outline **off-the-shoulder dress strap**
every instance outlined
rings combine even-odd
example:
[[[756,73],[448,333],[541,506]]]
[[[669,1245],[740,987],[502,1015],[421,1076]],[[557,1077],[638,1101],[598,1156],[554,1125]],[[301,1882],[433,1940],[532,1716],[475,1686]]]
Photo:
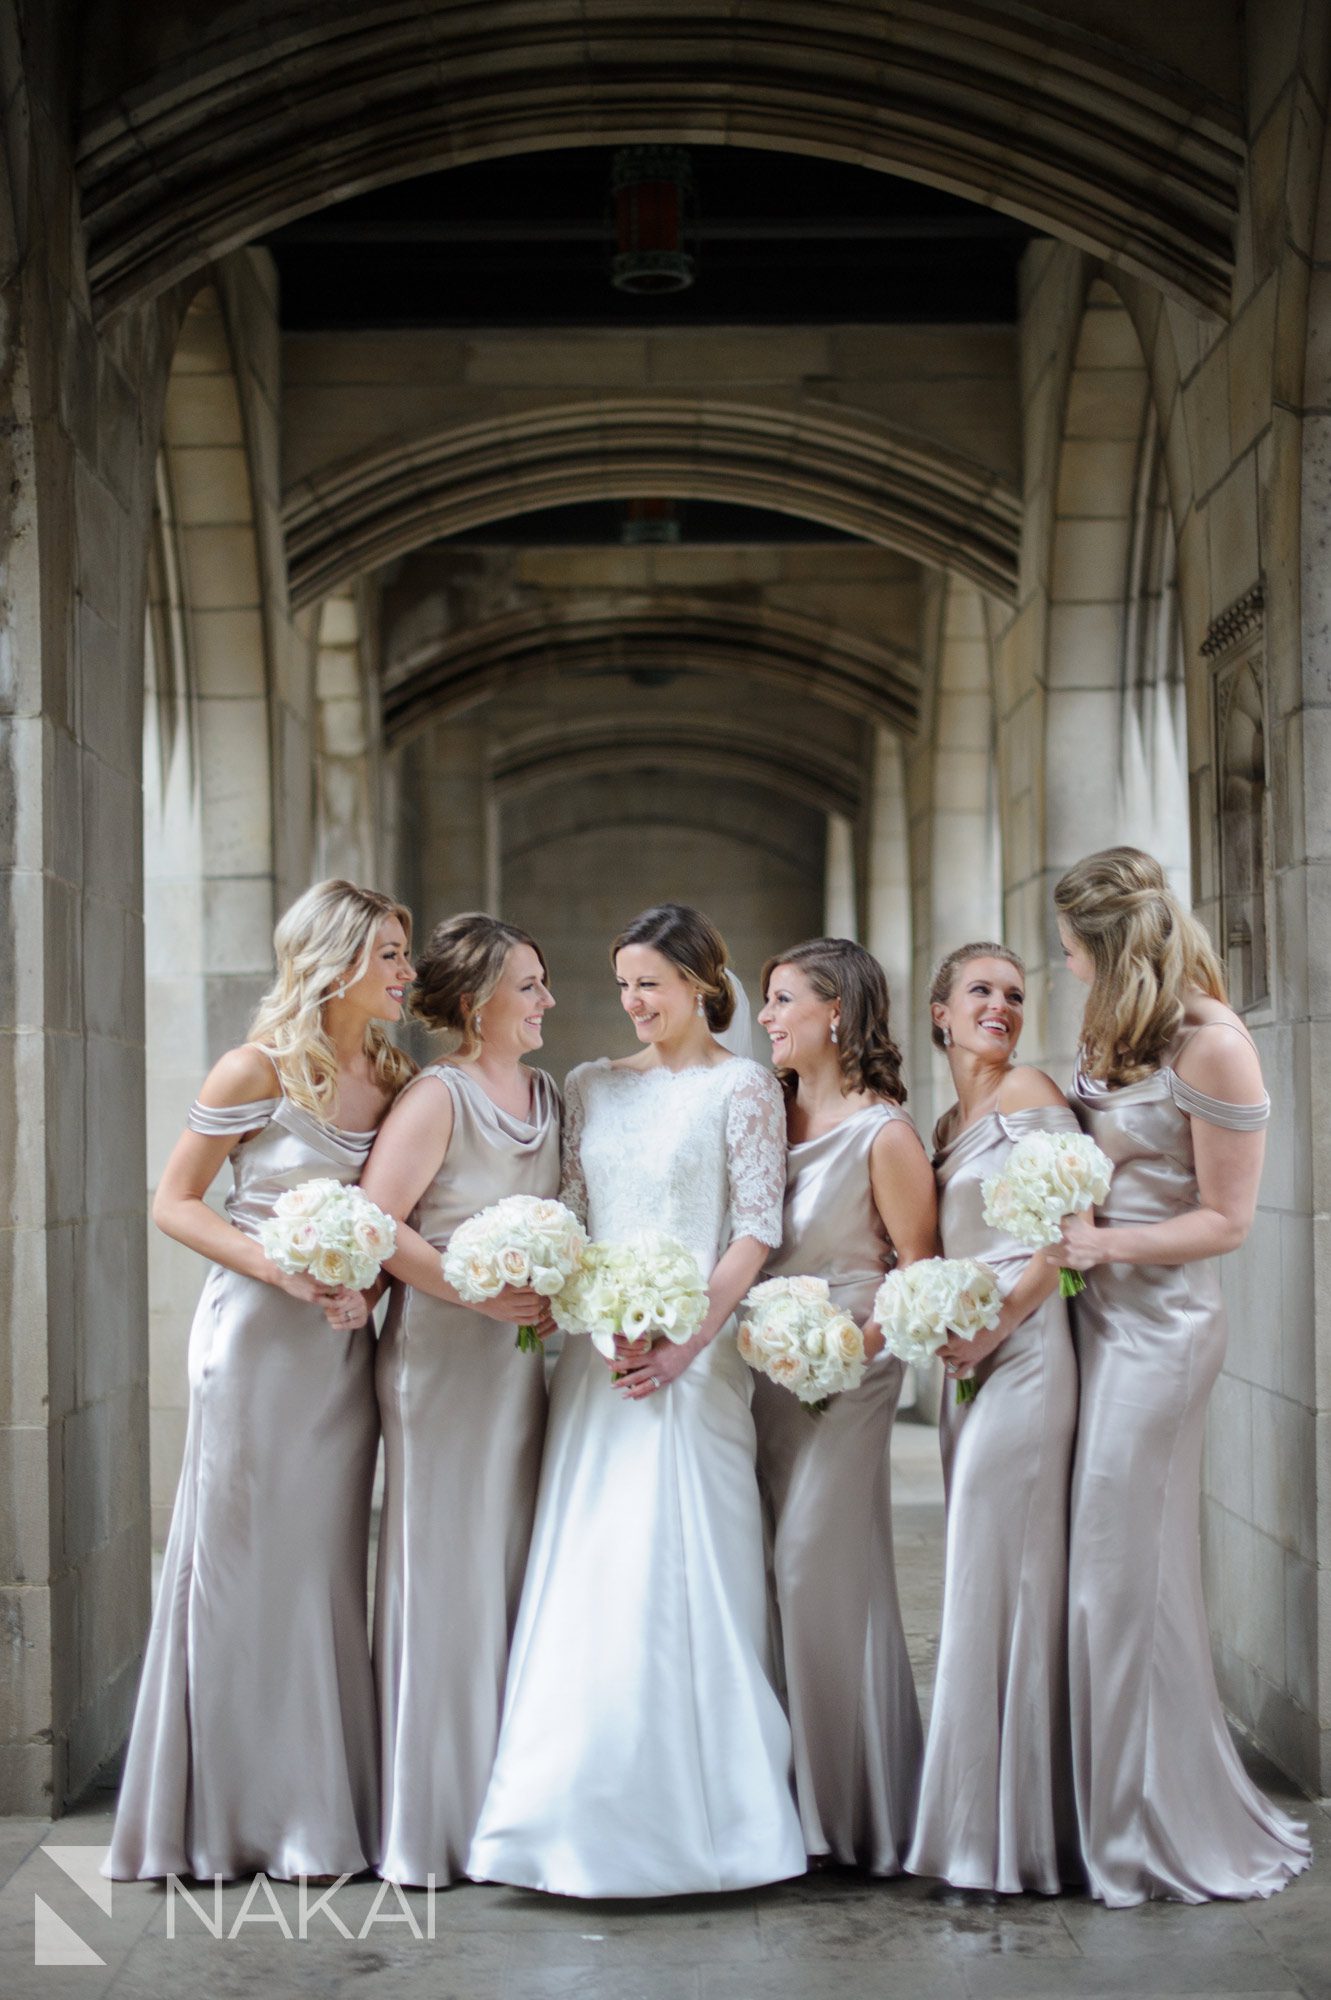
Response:
[[[238,1137],[262,1127],[270,1122],[282,1099],[276,1096],[233,1106],[219,1107],[207,1106],[196,1100],[186,1116],[189,1129],[203,1136],[216,1137]]]
[[[1262,1130],[1270,1119],[1270,1097],[1265,1093],[1259,1102],[1243,1105],[1216,1098],[1202,1091],[1179,1076],[1175,1065],[1179,1055],[1197,1033],[1209,1028],[1225,1028],[1237,1033],[1257,1052],[1251,1036],[1239,1023],[1224,1020],[1191,1024],[1180,1030],[1165,1066],[1171,1097],[1178,1108],[1187,1115],[1224,1129],[1236,1132],[1250,1132]]]

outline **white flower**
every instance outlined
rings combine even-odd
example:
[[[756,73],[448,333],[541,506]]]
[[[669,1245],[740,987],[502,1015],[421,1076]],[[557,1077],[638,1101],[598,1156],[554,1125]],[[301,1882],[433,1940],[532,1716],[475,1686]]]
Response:
[[[823,1404],[830,1395],[858,1386],[864,1374],[863,1334],[853,1320],[833,1307],[827,1282],[819,1277],[770,1278],[753,1287],[740,1307],[739,1354],[749,1365],[808,1404]]]
[[[708,1301],[706,1286],[694,1257],[683,1245],[657,1232],[645,1232],[624,1243],[593,1243],[588,1247],[581,1269],[551,1302],[556,1323],[567,1333],[587,1334],[601,1353],[612,1358],[616,1333],[634,1340],[656,1331],[678,1344],[689,1340],[703,1321]]]
[[[984,1221],[1026,1246],[1037,1249],[1057,1242],[1064,1220],[1107,1199],[1113,1164],[1087,1134],[1035,1131],[1015,1142],[1002,1167],[982,1183]]]
[[[581,1265],[587,1236],[565,1205],[551,1199],[520,1195],[505,1197],[457,1226],[443,1254],[443,1276],[463,1300],[477,1304],[497,1296],[507,1286],[533,1289],[547,1298],[564,1289]]]
[[[309,1273],[319,1283],[364,1289],[373,1283],[382,1263],[392,1256],[396,1247],[397,1225],[357,1188],[329,1179],[317,1179],[285,1191],[275,1202],[273,1212],[260,1226],[259,1239],[267,1257],[289,1274]]]
[[[876,1297],[872,1315],[882,1331],[886,1350],[907,1363],[918,1364],[931,1357],[952,1334],[967,1339],[998,1324],[1003,1303],[994,1274],[976,1260],[931,1258],[888,1273]]]

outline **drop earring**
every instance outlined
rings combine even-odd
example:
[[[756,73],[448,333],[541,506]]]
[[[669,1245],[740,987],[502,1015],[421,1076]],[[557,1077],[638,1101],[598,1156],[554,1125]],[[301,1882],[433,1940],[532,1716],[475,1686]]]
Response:
[[[950,1048],[953,1043],[953,1038],[949,1028],[944,1027],[942,1031],[943,1045],[944,1049]]]
[[[696,999],[696,1012],[698,1016],[705,1016],[705,1003],[703,994],[699,992]]]
[[[837,1023],[835,1020],[830,1023],[830,1040],[835,1046],[839,1042],[838,1027]]]

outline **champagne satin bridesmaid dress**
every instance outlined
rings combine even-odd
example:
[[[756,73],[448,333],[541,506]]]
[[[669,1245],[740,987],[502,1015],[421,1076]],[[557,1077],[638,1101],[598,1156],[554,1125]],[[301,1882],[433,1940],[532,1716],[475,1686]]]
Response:
[[[1090,1270],[1074,1311],[1081,1371],[1081,1416],[1073,1484],[1070,1572],[1070,1663],[1075,1773],[1081,1841],[1093,1896],[1120,1908],[1157,1896],[1185,1901],[1270,1896],[1309,1864],[1305,1830],[1265,1799],[1246,1775],[1230,1737],[1216,1688],[1202,1587],[1199,1544],[1200,1470],[1207,1400],[1224,1358],[1226,1329],[1216,1263],[1211,1259],[1178,1266],[1101,1265]],[[1269,1101],[1242,1107],[1210,1098],[1182,1081],[1168,1060],[1155,1074],[1135,1084],[1109,1088],[1076,1071],[1070,1096],[1088,1132],[1114,1163],[1114,1177],[1099,1219],[1107,1225],[1162,1222],[1198,1206],[1191,1123],[1196,1118],[1233,1131],[1259,1131],[1269,1118]]]
[[[498,1735],[509,1646],[522,1585],[539,1475],[546,1402],[543,1359],[516,1349],[514,1329],[463,1307],[396,1285],[379,1346],[376,1375],[386,1463],[376,1588],[375,1665],[379,1694],[383,1778],[382,1875],[405,1884],[448,1883],[461,1876],[491,1769]],[[452,1095],[454,1123],[446,1157],[410,1222],[441,1253],[458,1224],[506,1195],[554,1196],[559,1185],[560,1101],[551,1078],[533,1068],[531,1120],[521,1120],[494,1104],[475,1077],[454,1064],[426,1067],[407,1088],[436,1077]]]
[[[378,1813],[375,1704],[367,1621],[368,1532],[378,1429],[373,1383],[374,1329],[334,1330],[319,1309],[254,1279],[211,1264],[189,1335],[189,1421],[184,1458],[106,1870],[113,1879],[239,1876],[262,1870],[275,1877],[361,1872],[377,1858]],[[253,1237],[282,1192],[314,1177],[356,1181],[375,1136],[330,1128],[283,1096],[225,1109],[192,1106],[189,1128],[209,1136],[236,1135],[226,1213],[234,1225]]]
[[[773,1574],[793,1743],[797,1796],[807,1852],[885,1876],[899,1873],[912,1830],[922,1746],[919,1710],[900,1617],[893,1555],[889,1445],[904,1372],[900,1361],[885,1356],[870,1364],[859,1389],[835,1396],[820,1416],[763,1376],[755,1375],[753,1408],[759,1469],[773,1534]],[[782,1245],[764,1275],[824,1277],[836,1306],[864,1324],[894,1253],[875,1205],[869,1176],[871,1148],[887,1121],[909,1118],[897,1105],[865,1106],[825,1133],[790,1147]]]
[[[912,1873],[939,1877],[956,1887],[1010,1893],[1031,1890],[1050,1895],[1081,1876],[1076,1857],[1066,1687],[1067,1496],[1076,1413],[1076,1367],[1066,1308],[1056,1290],[979,1366],[977,1397],[959,1406],[948,1383],[940,1427],[947,1505],[944,1608],[915,1839],[906,1865]],[[978,1258],[995,1272],[1005,1295],[1020,1280],[1033,1252],[983,1222],[982,1181],[1001,1167],[1016,1140],[1033,1131],[1076,1131],[1072,1113],[1053,1105],[982,1117],[940,1147],[936,1157],[943,1255]]]

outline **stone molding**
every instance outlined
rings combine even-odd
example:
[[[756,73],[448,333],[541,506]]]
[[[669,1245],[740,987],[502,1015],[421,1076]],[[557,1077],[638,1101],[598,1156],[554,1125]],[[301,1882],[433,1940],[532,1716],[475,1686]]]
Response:
[[[488,620],[447,643],[432,642],[395,666],[383,693],[385,735],[390,744],[491,694],[546,672],[615,671],[741,673],[914,735],[919,723],[920,679],[917,663],[904,653],[865,642],[816,619],[766,608],[664,597],[650,604],[616,602],[562,616],[548,608]]]
[[[722,738],[713,717],[676,716],[656,723],[622,716],[552,727],[548,724],[507,741],[493,753],[489,772],[496,801],[553,783],[570,784],[584,777],[665,767],[754,783],[780,797],[792,797],[822,812],[839,811],[854,820],[862,801],[863,773],[859,763],[820,746],[815,748],[793,731],[755,729],[754,724],[731,722]]]
[[[1232,112],[1198,87],[1064,21],[934,0],[756,0],[739,10],[707,0],[598,0],[419,0],[412,6],[329,0],[322,6],[249,2],[227,10],[225,31],[84,115],[77,150],[90,279],[99,314],[154,294],[266,229],[378,185],[493,156],[564,146],[665,140],[801,151],[918,179],[1027,220],[1157,284],[1175,298],[1223,317],[1229,306],[1243,144]]]
[[[641,494],[740,501],[818,520],[936,567],[958,570],[985,590],[1010,601],[1015,598],[1021,514],[1019,496],[993,473],[934,445],[861,419],[852,423],[802,411],[699,399],[627,396],[578,401],[399,441],[302,480],[289,494],[284,511],[292,606],[307,605],[353,577],[441,537],[520,513],[588,498],[631,498]]]
[[[1201,655],[1214,662],[1241,644],[1245,644],[1264,627],[1265,594],[1263,583],[1259,582],[1236,600],[1211,623],[1199,649]]]

